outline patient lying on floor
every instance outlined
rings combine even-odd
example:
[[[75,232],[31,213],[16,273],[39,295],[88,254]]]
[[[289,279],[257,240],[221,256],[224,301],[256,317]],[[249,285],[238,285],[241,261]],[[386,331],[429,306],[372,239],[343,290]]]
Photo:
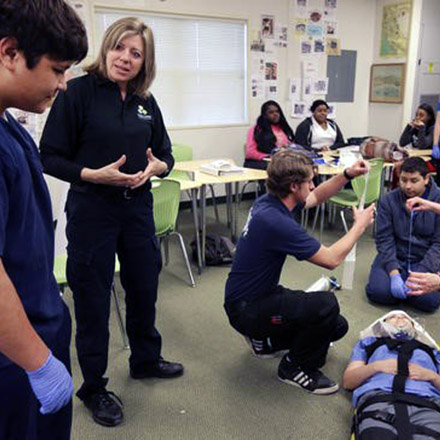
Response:
[[[425,330],[405,312],[397,310],[384,315],[360,333],[360,339],[354,348],[350,362],[344,374],[343,381],[344,389],[353,390],[353,403],[356,408],[355,423],[356,440],[418,439],[423,440],[440,438],[440,355],[437,344]]]

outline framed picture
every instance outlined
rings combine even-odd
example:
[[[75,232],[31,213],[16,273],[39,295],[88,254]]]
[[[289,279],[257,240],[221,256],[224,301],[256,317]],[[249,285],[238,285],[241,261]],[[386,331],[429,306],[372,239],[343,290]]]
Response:
[[[370,89],[370,102],[385,103],[402,103],[403,99],[405,78],[405,63],[400,63],[398,64],[375,64],[371,66]]]

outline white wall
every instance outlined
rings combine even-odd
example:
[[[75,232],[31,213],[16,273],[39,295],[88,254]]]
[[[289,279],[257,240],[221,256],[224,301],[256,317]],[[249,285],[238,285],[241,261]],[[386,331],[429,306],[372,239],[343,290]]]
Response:
[[[371,0],[339,0],[336,17],[339,23],[338,33],[342,43],[342,49],[357,50],[357,61],[355,91],[355,103],[337,103],[337,120],[345,136],[359,136],[366,134],[368,126],[368,103],[369,69],[372,60],[374,29],[371,24],[375,16],[375,2]],[[265,0],[224,0],[220,2],[216,0],[135,0],[123,2],[119,0],[100,0],[99,3],[92,0],[86,0],[89,14],[93,14],[94,5],[120,7],[127,9],[131,7],[148,11],[178,13],[239,18],[248,20],[249,33],[254,29],[259,28],[262,14],[274,15],[276,22],[287,24],[292,29],[293,10],[291,0],[276,0],[269,2]],[[265,100],[249,98],[249,123],[243,126],[188,129],[169,129],[173,141],[193,145],[195,158],[204,158],[228,156],[241,163],[244,155],[243,147],[249,126],[253,124],[260,111],[260,106]],[[293,76],[300,76],[301,68],[299,48],[299,41],[289,35],[289,45],[287,49],[278,48],[279,95],[278,99],[287,117],[290,113],[287,99],[288,79]],[[321,75],[326,76],[326,55],[321,55]],[[310,0],[310,4],[322,5],[324,0]],[[294,128],[300,121],[288,118]],[[92,28],[91,41],[97,48],[100,42],[94,41]]]

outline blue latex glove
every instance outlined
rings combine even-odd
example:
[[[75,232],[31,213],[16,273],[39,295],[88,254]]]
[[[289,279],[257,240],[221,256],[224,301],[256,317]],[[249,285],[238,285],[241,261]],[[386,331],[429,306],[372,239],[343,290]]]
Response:
[[[53,356],[51,352],[44,365],[37,370],[26,372],[28,376],[32,390],[41,404],[40,414],[49,414],[54,413],[69,403],[72,397],[73,391],[73,384],[71,376],[63,363]]]
[[[390,279],[391,285],[391,295],[396,298],[401,299],[405,299],[407,298],[407,294],[408,288],[406,287],[404,282],[400,273],[396,273],[398,274],[391,275]]]
[[[433,159],[439,160],[440,158],[440,149],[438,145],[433,145],[432,149],[432,153],[431,155]]]

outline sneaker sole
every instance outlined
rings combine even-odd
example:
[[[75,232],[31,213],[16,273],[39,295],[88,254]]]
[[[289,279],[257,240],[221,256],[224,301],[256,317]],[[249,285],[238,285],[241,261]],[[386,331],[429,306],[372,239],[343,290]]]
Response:
[[[251,342],[245,337],[244,336],[244,340],[246,344],[249,348],[251,352],[252,356],[253,356],[260,359],[271,359],[279,357],[284,355],[288,353],[290,349],[286,349],[275,351],[274,353],[268,354],[257,354],[253,349]]]
[[[340,386],[336,383],[333,387],[316,389],[317,390],[309,390],[303,387],[295,382],[291,380],[282,378],[283,377],[278,376],[279,380],[289,385],[297,387],[307,392],[318,395],[325,395],[332,394],[338,391]]]
[[[123,420],[123,418],[122,416],[120,420],[113,422],[107,422],[92,415],[92,417],[95,422],[96,423],[102,426],[109,427],[113,427],[117,426],[121,424]]]

